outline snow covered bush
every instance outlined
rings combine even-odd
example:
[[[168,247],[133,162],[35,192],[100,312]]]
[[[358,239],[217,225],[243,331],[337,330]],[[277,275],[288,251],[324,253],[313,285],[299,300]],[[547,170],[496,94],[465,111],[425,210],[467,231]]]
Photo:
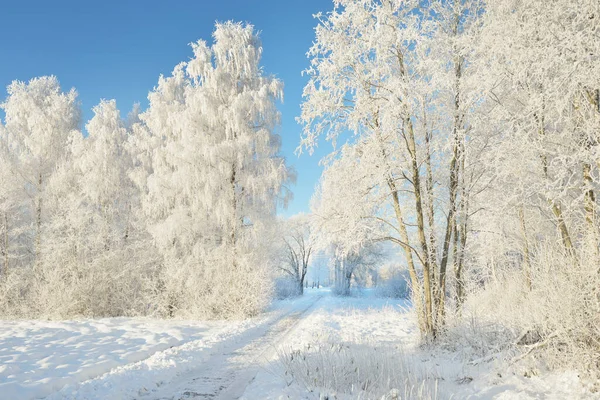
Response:
[[[32,311],[30,298],[31,298],[32,287],[31,283],[34,279],[33,270],[26,268],[11,269],[4,273],[0,281],[0,308],[3,318],[31,318],[36,317]]]
[[[304,386],[307,391],[339,399],[390,399],[427,400],[439,398],[436,376],[422,367],[417,360],[413,360],[396,347],[374,347],[367,344],[326,342],[307,346],[304,350],[280,349],[279,360],[283,365],[287,382],[294,381]]]
[[[598,294],[600,279],[597,256],[589,249],[578,258],[560,251],[560,246],[540,245],[535,251],[535,257],[531,265],[531,287],[523,278],[523,270],[498,265],[495,276],[481,286],[473,286],[462,308],[462,316],[452,318],[446,336],[446,342],[475,358],[499,354],[510,359],[519,360],[529,357],[540,360],[549,368],[574,368],[585,374],[597,378],[600,364],[600,301]]]
[[[160,274],[158,292],[158,314],[165,317],[209,319],[234,318],[243,318],[255,315],[266,307],[271,300],[272,286],[269,267],[258,265],[259,258],[252,257],[253,253],[249,253],[244,257],[238,256],[236,263],[236,269],[223,270],[221,266],[227,256],[229,249],[223,247],[205,253],[198,264],[192,269],[182,268],[181,264],[175,263],[167,263]]]

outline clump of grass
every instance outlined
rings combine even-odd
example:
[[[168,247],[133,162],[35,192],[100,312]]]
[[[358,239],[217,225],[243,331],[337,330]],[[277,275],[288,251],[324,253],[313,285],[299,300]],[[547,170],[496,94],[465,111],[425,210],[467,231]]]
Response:
[[[325,342],[307,346],[302,350],[286,348],[279,350],[279,359],[283,366],[288,384],[297,383],[305,387],[308,391],[320,393],[322,398],[334,394],[336,399],[350,398],[355,399],[388,399],[429,400],[438,399],[438,379],[432,371],[427,371],[399,348],[391,346],[374,346],[367,344]]]

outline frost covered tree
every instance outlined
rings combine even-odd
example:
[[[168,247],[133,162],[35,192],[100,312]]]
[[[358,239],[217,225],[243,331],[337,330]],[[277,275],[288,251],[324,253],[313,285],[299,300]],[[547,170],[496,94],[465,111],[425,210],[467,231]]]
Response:
[[[303,294],[304,284],[315,246],[314,237],[311,233],[311,215],[299,214],[279,222],[278,237],[281,261],[277,265],[278,269],[290,277],[297,284],[298,294]]]
[[[47,182],[54,172],[55,167],[65,155],[69,135],[78,129],[80,118],[80,111],[76,100],[77,94],[74,89],[66,93],[62,92],[58,81],[54,75],[32,79],[28,83],[16,81],[7,87],[8,97],[0,106],[5,114],[5,120],[3,140],[4,150],[10,153],[6,161],[12,164],[12,172],[17,174],[16,179],[11,179],[13,187],[25,191],[29,204],[22,204],[23,223],[29,226],[16,229],[26,229],[32,245],[26,245],[29,251],[19,255],[40,262],[40,250],[43,244],[42,232],[45,221],[44,199]]]
[[[494,160],[501,170],[497,173],[506,184],[506,179],[516,179],[519,184],[505,186],[514,196],[513,206],[521,222],[527,220],[532,208],[546,210],[551,213],[550,221],[556,226],[564,251],[573,252],[578,231],[577,221],[581,216],[587,222],[580,226],[594,238],[593,247],[598,247],[596,207],[596,184],[593,176],[597,174],[598,132],[600,120],[598,64],[599,50],[595,33],[598,29],[598,5],[585,1],[568,2],[560,1],[548,6],[545,2],[535,1],[515,4],[510,1],[500,1],[489,5],[484,16],[484,33],[480,51],[483,81],[488,83],[490,121],[503,130],[499,154],[517,154],[525,159],[520,171],[502,159]],[[493,43],[492,37],[502,33],[502,43]],[[506,29],[506,24],[515,25],[515,29]]]
[[[305,127],[301,146],[310,149],[321,134],[335,143],[343,140],[339,150],[326,159],[327,167],[322,179],[320,197],[314,212],[323,219],[322,230],[340,236],[338,247],[349,254],[372,242],[391,241],[403,249],[411,280],[421,331],[426,337],[435,337],[444,324],[447,271],[454,247],[458,255],[458,210],[467,196],[462,172],[469,139],[470,121],[468,117],[478,98],[478,91],[467,84],[470,72],[466,58],[470,54],[473,36],[470,32],[479,13],[479,1],[434,2],[404,1],[341,0],[334,2],[335,9],[325,16],[319,15],[315,42],[309,53],[311,67],[306,71],[310,78],[304,92],[301,121]]]
[[[265,223],[274,217],[277,202],[287,198],[285,185],[290,175],[283,159],[278,154],[281,139],[274,131],[280,121],[275,102],[282,97],[282,83],[273,77],[265,76],[260,66],[262,49],[257,35],[251,25],[228,22],[216,25],[212,46],[203,41],[192,44],[195,57],[176,66],[171,76],[159,78],[158,86],[149,95],[150,107],[139,116],[143,126],[133,127],[152,141],[154,147],[149,148],[151,164],[143,163],[151,172],[144,185],[143,209],[149,221],[150,230],[164,257],[165,270],[163,285],[169,314],[184,312],[207,316],[252,314],[262,307],[266,298],[258,294],[268,291],[264,254],[259,233]]]

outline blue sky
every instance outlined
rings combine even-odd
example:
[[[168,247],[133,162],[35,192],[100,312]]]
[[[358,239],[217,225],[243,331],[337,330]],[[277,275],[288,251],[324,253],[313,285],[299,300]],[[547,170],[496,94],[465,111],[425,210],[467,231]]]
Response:
[[[301,93],[307,77],[301,77],[301,71],[309,65],[305,54],[313,40],[316,21],[312,16],[315,12],[332,10],[332,0],[262,0],[130,1],[126,0],[76,1],[52,1],[4,0],[1,8],[0,37],[2,37],[0,71],[1,99],[6,97],[5,87],[14,79],[26,81],[36,76],[57,75],[64,90],[76,87],[86,122],[92,115],[91,109],[101,98],[116,99],[123,117],[128,113],[134,102],[140,102],[145,108],[147,94],[156,84],[160,74],[169,74],[177,63],[189,59],[192,54],[188,44],[199,39],[210,41],[215,21],[235,20],[252,23],[260,32],[263,45],[263,65],[266,72],[277,76],[285,82],[285,101],[280,107],[282,114],[282,152],[298,172],[297,184],[293,187],[294,199],[287,210],[280,211],[285,216],[308,210],[310,197],[321,173],[318,160],[330,146],[324,143],[312,157],[305,153],[299,158],[293,154],[300,137],[301,128],[294,120],[300,114]]]

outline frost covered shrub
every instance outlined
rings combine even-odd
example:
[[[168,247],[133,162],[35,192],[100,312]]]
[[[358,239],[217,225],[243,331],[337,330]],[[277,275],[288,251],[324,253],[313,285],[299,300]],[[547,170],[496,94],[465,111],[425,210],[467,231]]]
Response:
[[[64,263],[59,267],[55,264],[41,265],[34,270],[23,268],[13,270],[0,284],[0,309],[4,318],[39,318],[60,319],[78,317],[107,317],[145,315],[149,312],[148,304],[153,298],[151,269],[138,268],[124,264],[124,257],[117,260],[107,257],[88,264]]]
[[[438,399],[437,378],[397,348],[391,347],[378,348],[365,344],[350,344],[330,342],[307,346],[304,350],[283,349],[279,351],[279,361],[283,364],[288,384],[295,382],[305,387],[307,391],[315,392],[325,395],[334,394],[337,399]]]
[[[343,284],[337,284],[336,282],[332,288],[332,293],[337,296],[350,296],[351,292],[350,288],[347,287]]]
[[[31,292],[31,286],[32,270],[24,268],[15,268],[10,270],[0,278],[0,311],[2,318],[15,318],[32,317],[31,313],[30,304],[28,300]]]
[[[380,297],[399,298],[409,298],[411,292],[409,286],[409,280],[408,271],[404,270],[405,271],[397,271],[393,274],[387,279],[381,282],[378,282],[376,289],[376,295]]]
[[[482,287],[474,290],[467,297],[461,319],[452,320],[448,329],[449,342],[458,341],[479,352],[481,356],[509,349],[520,354],[518,359],[531,355],[543,359],[550,368],[573,368],[597,376],[600,366],[600,279],[597,258],[590,249],[582,250],[578,256],[566,254],[555,247],[540,245],[531,264],[531,289],[527,285],[521,269],[511,269],[500,271]]]
[[[183,268],[181,264],[175,262],[167,263],[160,276],[161,282],[158,291],[158,314],[165,317],[208,319],[221,319],[242,318],[256,315],[266,307],[271,298],[270,294],[272,290],[268,267],[257,259],[256,255],[251,253],[243,257],[239,256],[233,261],[226,247],[222,247],[210,252],[206,252],[203,258],[196,260],[194,268],[190,267]]]

